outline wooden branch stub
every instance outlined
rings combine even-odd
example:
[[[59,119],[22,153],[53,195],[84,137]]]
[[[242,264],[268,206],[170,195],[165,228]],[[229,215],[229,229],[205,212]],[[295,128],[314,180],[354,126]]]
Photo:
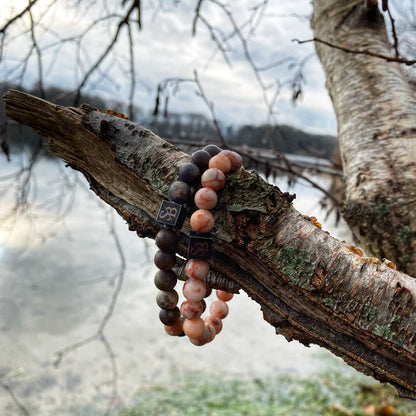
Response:
[[[292,207],[289,196],[265,182],[254,172],[242,170],[228,176],[226,186],[221,192],[220,204],[213,211],[216,221],[213,234],[211,266],[260,304],[266,320],[288,339],[296,339],[306,344],[315,343],[332,351],[357,369],[378,379],[394,384],[403,396],[416,398],[416,281],[408,276],[377,262],[361,257],[358,251],[333,238],[308,217],[304,217]],[[11,89],[5,97],[7,115],[50,138],[49,146],[52,151],[86,176],[97,195],[116,209],[119,213],[139,235],[154,238],[159,228],[155,220],[161,201],[166,197],[168,187],[176,177],[178,170],[190,157],[144,128],[130,121],[89,109],[64,108]],[[179,255],[186,255],[190,227],[187,219],[179,237]]]

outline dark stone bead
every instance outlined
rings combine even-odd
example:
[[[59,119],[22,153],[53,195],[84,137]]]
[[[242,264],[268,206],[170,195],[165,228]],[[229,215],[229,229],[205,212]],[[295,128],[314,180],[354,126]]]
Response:
[[[212,288],[208,286],[206,288],[206,292],[204,297],[206,298],[210,296],[212,292]]]
[[[208,166],[210,158],[212,157],[210,153],[205,150],[198,150],[192,154],[192,161],[201,171],[202,172],[208,169]]]
[[[159,318],[162,323],[169,326],[174,325],[180,318],[180,311],[178,307],[176,307],[172,309],[161,309],[159,313]]]
[[[182,205],[175,202],[164,200],[166,201],[162,201],[156,220],[160,223],[166,225],[178,228],[178,229],[182,228],[186,215],[186,210]]]
[[[160,250],[171,252],[175,252],[178,240],[176,233],[172,230],[164,228],[162,228],[157,234],[155,240],[155,242],[157,246]]]
[[[212,238],[203,234],[198,233],[191,230],[190,234],[188,246],[188,258],[205,259],[203,260],[209,259],[211,254]]]
[[[199,302],[201,302],[203,309],[202,313],[204,313],[206,309],[206,303],[204,299],[203,299]]]
[[[167,291],[172,290],[175,286],[178,280],[176,275],[174,271],[170,270],[159,270],[155,275],[154,279],[154,283],[156,287],[160,290]]]
[[[176,203],[180,204],[184,204],[190,200],[191,196],[191,190],[190,186],[186,183],[181,181],[174,181],[169,188],[168,192],[168,196],[170,200]]]
[[[161,291],[157,294],[156,301],[159,307],[163,309],[170,309],[174,308],[177,304],[179,299],[179,297],[178,293],[174,290],[170,290],[168,291]]]
[[[215,145],[213,145],[212,144],[204,147],[203,150],[207,151],[211,156],[215,156],[216,154],[220,153],[222,149]]]
[[[175,266],[176,262],[176,254],[173,252],[167,252],[160,250],[158,250],[155,255],[154,258],[154,262],[157,267],[162,270],[168,270]]]
[[[193,163],[187,163],[181,167],[178,172],[178,179],[190,185],[195,185],[199,183],[200,181],[201,176],[201,172],[197,165]]]

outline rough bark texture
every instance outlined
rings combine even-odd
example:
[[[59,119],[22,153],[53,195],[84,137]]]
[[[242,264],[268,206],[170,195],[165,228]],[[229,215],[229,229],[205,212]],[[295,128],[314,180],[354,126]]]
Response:
[[[254,172],[248,172],[243,169],[229,177],[220,199],[220,204],[214,211],[216,221],[211,267],[224,276],[225,285],[235,289],[236,285],[244,289],[262,308],[265,319],[289,340],[296,339],[305,344],[315,343],[330,350],[359,370],[396,386],[402,396],[416,398],[416,280],[371,259],[361,257],[354,248],[341,243],[296,211],[290,203],[291,197],[265,182]],[[114,208],[140,236],[154,237],[159,229],[155,219],[161,201],[166,197],[168,186],[176,177],[178,168],[189,160],[188,156],[142,127],[129,121],[95,111],[85,106],[80,109],[64,108],[16,91],[10,90],[5,97],[7,114],[19,122],[33,127],[37,132],[50,138],[49,146],[52,151],[86,176],[94,192]],[[187,221],[180,235],[179,253],[185,256],[189,225]]]
[[[333,101],[338,123],[338,133],[344,173],[346,197],[343,214],[362,247],[369,253],[381,258],[386,257],[397,263],[399,269],[416,277],[416,206],[416,102],[413,91],[404,77],[399,64],[366,55],[351,54],[316,42],[316,48],[326,73],[327,87]],[[376,1],[372,8],[361,0],[313,0],[314,10],[312,21],[315,38],[352,50],[366,50],[387,56],[392,56],[383,19],[378,10]]]

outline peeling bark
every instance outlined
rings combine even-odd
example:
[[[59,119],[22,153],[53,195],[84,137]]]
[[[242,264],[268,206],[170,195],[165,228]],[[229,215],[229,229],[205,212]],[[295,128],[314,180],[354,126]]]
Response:
[[[338,124],[338,134],[343,165],[346,197],[343,209],[343,215],[361,246],[369,253],[381,258],[386,257],[395,262],[399,269],[411,275],[416,276],[416,178],[416,99],[398,64],[363,54],[347,54],[340,50],[316,42],[316,49],[326,73],[327,87],[333,102]],[[312,22],[315,37],[335,45],[354,50],[366,50],[388,56],[393,54],[388,41],[384,22],[377,7],[368,8],[362,0],[345,1],[341,0],[313,0],[314,11]]]
[[[213,231],[213,254],[209,265],[224,278],[234,290],[238,285],[261,306],[265,319],[289,340],[296,339],[307,345],[314,343],[328,349],[359,370],[396,386],[402,396],[416,399],[416,281],[374,259],[361,257],[359,250],[339,242],[293,208],[290,195],[265,182],[254,172],[242,170],[230,175],[214,213],[216,225]],[[176,177],[178,168],[189,160],[189,156],[142,127],[130,121],[95,111],[89,107],[75,108],[64,108],[11,89],[5,96],[6,113],[20,123],[31,126],[39,133],[49,138],[49,148],[73,168],[82,172],[87,178],[93,191],[116,210],[139,235],[154,238],[159,228],[155,220],[160,203],[166,197],[169,185]],[[179,254],[186,255],[189,224],[188,219],[180,234]]]

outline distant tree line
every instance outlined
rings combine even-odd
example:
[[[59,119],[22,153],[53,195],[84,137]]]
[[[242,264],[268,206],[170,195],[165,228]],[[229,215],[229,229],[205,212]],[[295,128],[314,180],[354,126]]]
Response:
[[[222,133],[228,144],[235,146],[247,146],[252,148],[271,149],[278,152],[294,154],[311,155],[331,158],[336,148],[336,140],[335,136],[314,134],[286,125],[278,125],[274,126],[263,124],[264,125],[222,126]],[[195,113],[171,113],[166,116],[161,115],[154,117],[137,106],[134,110],[135,121],[142,124],[167,140],[184,142],[219,143],[217,131],[212,121],[203,115]],[[39,137],[33,130],[13,123],[8,124],[4,111],[3,101],[0,107],[0,140],[4,152],[17,152],[27,149],[35,149],[40,146],[44,152],[44,139]],[[118,112],[126,112],[127,104],[120,102],[106,100],[98,96],[86,95],[80,100],[102,110],[112,109]],[[57,87],[49,87],[45,92],[45,98],[51,101],[64,106],[71,106],[74,100],[73,93]],[[0,91],[1,97],[9,89],[15,87],[8,83],[0,83]],[[40,96],[40,91],[36,88],[26,91],[34,95]]]

